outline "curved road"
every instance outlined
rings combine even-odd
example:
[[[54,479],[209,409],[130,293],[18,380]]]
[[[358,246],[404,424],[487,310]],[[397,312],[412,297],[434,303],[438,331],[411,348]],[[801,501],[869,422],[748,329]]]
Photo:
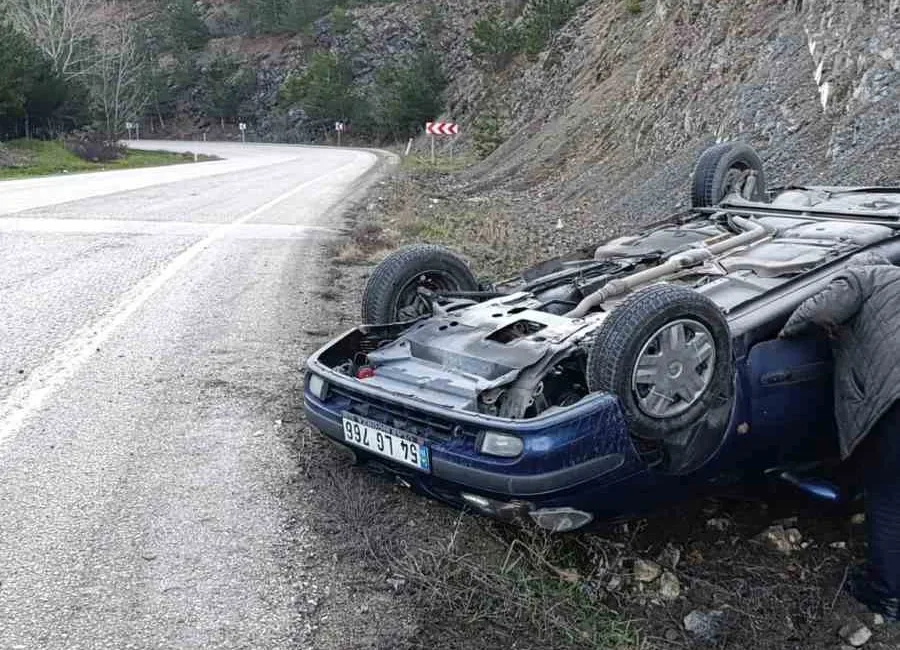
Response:
[[[327,283],[320,260],[323,239],[339,228],[341,201],[375,176],[376,155],[353,150],[203,143],[201,151],[225,160],[161,168],[0,182],[0,648],[292,648],[301,645],[302,560],[305,527],[284,508],[283,492],[296,470],[279,432],[287,392],[296,385],[304,315],[317,308],[314,287]],[[141,147],[194,150],[198,143],[142,143]]]

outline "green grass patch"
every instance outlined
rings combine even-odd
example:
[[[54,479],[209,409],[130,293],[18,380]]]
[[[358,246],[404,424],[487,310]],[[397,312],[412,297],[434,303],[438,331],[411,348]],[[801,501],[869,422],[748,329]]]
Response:
[[[61,141],[15,140],[3,144],[7,154],[13,161],[14,166],[0,167],[0,179],[17,179],[58,174],[141,168],[194,162],[194,155],[190,153],[176,153],[160,151],[127,150],[126,155],[118,160],[100,163],[85,161],[68,151]],[[213,160],[208,156],[198,156],[199,161]]]
[[[473,161],[464,156],[455,156],[451,158],[445,155],[441,155],[437,156],[433,164],[429,156],[422,156],[410,155],[402,158],[401,169],[408,172],[429,172],[450,173],[460,171],[469,166]]]

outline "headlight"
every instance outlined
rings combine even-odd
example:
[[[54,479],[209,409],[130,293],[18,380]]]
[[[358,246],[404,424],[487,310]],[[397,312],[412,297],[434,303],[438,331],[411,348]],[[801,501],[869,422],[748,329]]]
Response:
[[[480,452],[486,454],[500,457],[511,458],[519,456],[524,449],[524,443],[520,438],[509,435],[491,432],[483,432],[480,447]]]
[[[311,373],[308,378],[308,387],[310,392],[319,400],[324,400],[327,393],[328,385],[322,377]]]

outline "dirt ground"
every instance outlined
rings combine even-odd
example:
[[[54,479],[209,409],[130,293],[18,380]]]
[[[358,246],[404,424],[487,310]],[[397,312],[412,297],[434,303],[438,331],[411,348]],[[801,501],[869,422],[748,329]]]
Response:
[[[900,626],[885,625],[849,598],[844,587],[848,569],[864,557],[865,539],[858,508],[827,511],[789,493],[770,495],[766,500],[702,499],[648,518],[580,534],[553,536],[503,525],[432,502],[350,462],[303,421],[299,377],[295,405],[284,421],[297,452],[304,497],[322,514],[315,527],[333,552],[328,561],[333,579],[327,596],[315,605],[320,625],[313,635],[320,646],[352,648],[427,648],[438,650],[481,648],[722,648],[779,648],[805,650],[847,647],[848,625],[866,628],[871,635],[863,646],[872,650],[900,648]],[[477,270],[494,277],[555,250],[586,243],[559,218],[527,212],[533,204],[508,196],[450,198],[451,176],[420,173],[404,173],[381,183],[350,219],[345,236],[325,248],[331,265],[321,270],[319,325],[303,334],[319,344],[357,323],[361,290],[373,263],[398,244],[415,239],[453,245],[469,256]]]

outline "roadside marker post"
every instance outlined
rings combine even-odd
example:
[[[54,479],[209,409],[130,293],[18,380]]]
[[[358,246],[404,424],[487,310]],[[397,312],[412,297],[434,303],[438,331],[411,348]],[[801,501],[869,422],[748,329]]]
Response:
[[[241,122],[240,124],[239,122],[239,129],[241,133],[242,144],[243,143],[247,142],[246,141],[245,135],[247,127],[246,123]]]
[[[436,136],[458,136],[459,132],[459,125],[451,122],[428,122],[425,126],[426,133],[431,136],[431,161],[434,165],[436,161],[435,150],[435,144]],[[452,145],[451,147],[451,160],[453,154]],[[451,142],[456,142],[455,139]]]
[[[337,134],[337,142],[338,146],[341,146],[342,133],[345,131],[346,127],[344,122],[339,121],[335,123],[335,130]]]

